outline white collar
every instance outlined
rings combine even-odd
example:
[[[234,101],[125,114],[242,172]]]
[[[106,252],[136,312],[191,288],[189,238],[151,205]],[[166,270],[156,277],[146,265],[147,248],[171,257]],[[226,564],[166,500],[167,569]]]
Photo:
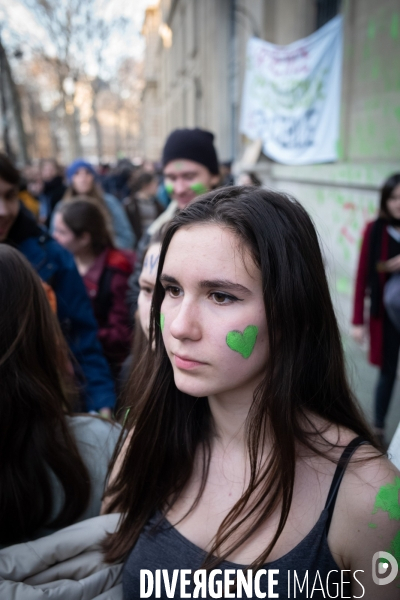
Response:
[[[393,238],[399,243],[400,243],[400,232],[391,225],[388,225],[387,230],[389,234]]]

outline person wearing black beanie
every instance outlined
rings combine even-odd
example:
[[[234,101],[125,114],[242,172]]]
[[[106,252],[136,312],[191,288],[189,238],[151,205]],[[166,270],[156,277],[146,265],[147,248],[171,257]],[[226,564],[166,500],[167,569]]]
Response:
[[[198,195],[210,190],[219,183],[219,166],[216,152],[213,142],[215,137],[211,132],[197,128],[193,129],[177,129],[172,132],[167,139],[163,150],[162,159],[165,186],[170,196],[177,202],[179,209],[182,209],[193,201]]]
[[[173,160],[182,158],[203,164],[213,175],[219,175],[219,168],[217,156],[213,142],[215,137],[211,132],[197,128],[193,129],[176,129],[168,137],[163,150],[162,162],[164,167]]]
[[[137,308],[137,299],[140,291],[138,282],[141,269],[141,256],[151,237],[180,210],[184,208],[197,199],[198,196],[216,187],[220,180],[218,159],[214,144],[214,133],[198,128],[190,129],[184,128],[172,131],[165,142],[162,154],[162,162],[165,188],[172,201],[166,210],[151,224],[146,233],[142,236],[137,249],[137,266],[129,282],[129,289],[127,297],[127,302],[131,309],[132,318]]]

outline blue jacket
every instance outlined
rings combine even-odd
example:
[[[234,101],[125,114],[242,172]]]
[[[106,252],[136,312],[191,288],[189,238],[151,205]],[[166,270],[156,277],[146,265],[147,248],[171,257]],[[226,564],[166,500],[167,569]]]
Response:
[[[109,367],[103,355],[100,344],[97,338],[97,324],[94,317],[90,301],[83,282],[78,272],[72,255],[33,222],[28,212],[22,208],[10,232],[8,242],[13,244],[27,258],[43,280],[51,285],[57,297],[57,312],[61,327],[71,350],[80,365],[86,380],[85,392],[86,410],[98,410],[104,407],[113,407],[115,403],[115,390]],[[13,231],[19,227],[19,232],[13,236]],[[25,235],[20,235],[21,228],[25,230]]]
[[[114,232],[115,243],[118,248],[133,250],[136,240],[136,238],[131,226],[125,210],[120,201],[114,196],[108,193],[104,193],[103,197],[111,216]]]

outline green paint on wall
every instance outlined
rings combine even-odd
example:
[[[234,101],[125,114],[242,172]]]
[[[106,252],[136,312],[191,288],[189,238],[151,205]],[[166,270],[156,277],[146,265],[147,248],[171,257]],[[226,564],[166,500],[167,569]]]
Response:
[[[377,79],[378,79],[381,73],[380,72],[380,66],[378,57],[374,57],[372,66],[371,71],[371,78],[376,80]]]
[[[392,38],[392,39],[397,40],[399,37],[399,15],[395,13],[392,17],[390,25],[390,34]]]
[[[367,42],[364,44],[363,51],[363,57],[366,62],[370,57],[371,55],[371,50],[370,46]],[[366,72],[364,72],[363,80],[366,76]],[[367,65],[363,65],[364,70],[366,66]]]
[[[351,292],[352,287],[352,283],[347,279],[344,277],[338,277],[336,283],[336,287],[337,291],[341,294],[349,295]]]
[[[377,524],[371,522],[371,523],[368,524],[368,527],[372,529],[376,528],[377,526]]]
[[[342,160],[344,157],[344,151],[343,144],[341,139],[339,139],[336,144],[337,157]]]
[[[376,34],[376,25],[374,21],[372,20],[370,20],[368,24],[367,33],[369,39],[374,39]]]
[[[394,112],[396,117],[400,122],[400,106],[394,109]]]

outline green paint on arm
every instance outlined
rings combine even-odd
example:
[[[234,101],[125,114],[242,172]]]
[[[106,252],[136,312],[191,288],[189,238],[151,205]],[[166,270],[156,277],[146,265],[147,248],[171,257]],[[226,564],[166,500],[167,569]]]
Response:
[[[396,559],[399,565],[400,565],[400,531],[398,531],[394,539],[391,543],[389,551]]]
[[[390,34],[392,38],[393,39],[397,40],[399,37],[399,15],[395,13],[392,17],[390,27]]]
[[[162,313],[160,313],[160,325],[161,331],[163,331],[165,322],[165,315]]]
[[[370,522],[372,523],[368,523],[368,527],[372,529],[373,529],[377,528],[377,524]]]
[[[198,195],[200,195],[206,193],[208,190],[206,186],[202,183],[201,182],[197,182],[190,185],[190,189],[196,193]]]
[[[400,505],[399,501],[400,485],[400,477],[395,476],[393,483],[389,483],[381,487],[377,493],[372,515],[381,510],[388,513],[390,519],[396,520],[400,520]]]
[[[172,195],[174,191],[174,187],[172,183],[168,182],[164,184],[165,189],[167,192],[170,197]]]
[[[229,332],[226,337],[226,342],[229,348],[236,352],[240,353],[245,359],[249,358],[252,353],[255,345],[258,332],[258,327],[254,325],[248,325],[243,332],[238,331],[234,330]]]

